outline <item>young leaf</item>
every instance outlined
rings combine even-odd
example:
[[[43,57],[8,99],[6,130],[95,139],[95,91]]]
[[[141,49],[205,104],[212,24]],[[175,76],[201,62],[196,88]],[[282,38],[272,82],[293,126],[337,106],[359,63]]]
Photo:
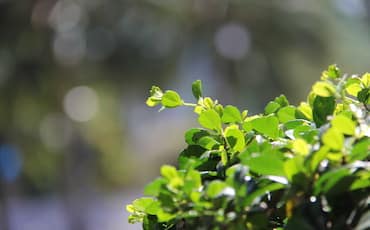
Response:
[[[158,87],[153,85],[150,91],[150,96],[147,100],[146,103],[149,107],[153,107],[157,105],[161,102],[163,94],[162,90]]]
[[[198,100],[201,96],[202,98],[202,82],[199,80],[197,80],[193,82],[192,85],[192,90],[193,96]]]
[[[322,78],[324,80],[329,78],[334,79],[336,79],[340,77],[341,73],[340,74],[340,69],[336,66],[338,65],[332,64],[334,65],[330,65],[327,70],[323,71],[321,79]]]
[[[229,105],[225,107],[223,111],[222,120],[223,123],[235,123],[240,122],[242,121],[242,117],[240,112],[238,108],[234,106]]]
[[[200,115],[198,119],[199,123],[204,127],[213,130],[220,131],[221,129],[221,119],[219,115],[215,110],[211,109],[209,110],[203,111]]]
[[[281,107],[284,107],[289,105],[289,102],[285,95],[280,95],[280,96],[275,98],[274,101],[274,102],[278,103]]]
[[[327,82],[318,81],[320,82],[316,82],[313,86],[312,89],[315,94],[322,97],[330,97],[334,95],[335,91],[335,87],[331,83]]]
[[[183,102],[180,96],[177,92],[171,90],[167,90],[163,96],[162,99],[162,105],[167,108],[172,108],[177,107],[183,105]]]

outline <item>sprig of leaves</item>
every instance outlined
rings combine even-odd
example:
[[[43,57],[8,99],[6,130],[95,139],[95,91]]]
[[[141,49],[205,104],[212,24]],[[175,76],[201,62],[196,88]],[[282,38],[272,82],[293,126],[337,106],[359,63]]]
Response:
[[[148,106],[161,105],[163,109],[185,106],[193,107],[201,128],[192,128],[185,133],[185,140],[188,145],[180,154],[178,160],[178,168],[167,165],[161,167],[161,176],[145,187],[145,197],[136,200],[126,208],[130,213],[129,222],[143,222],[143,229],[190,229],[194,228],[213,229],[297,229],[304,226],[308,229],[336,229],[351,228],[365,229],[370,226],[366,219],[370,212],[370,202],[368,198],[370,194],[370,135],[368,107],[369,101],[370,74],[348,76],[343,75],[337,66],[333,65],[322,73],[321,80],[314,84],[306,102],[302,102],[297,106],[291,105],[285,96],[281,95],[267,104],[263,114],[248,116],[248,110],[241,111],[236,107],[231,105],[223,106],[216,100],[203,96],[201,81],[197,80],[192,85],[192,90],[196,103],[185,102],[177,92],[170,90],[163,92],[159,87],[153,86],[147,101]]]

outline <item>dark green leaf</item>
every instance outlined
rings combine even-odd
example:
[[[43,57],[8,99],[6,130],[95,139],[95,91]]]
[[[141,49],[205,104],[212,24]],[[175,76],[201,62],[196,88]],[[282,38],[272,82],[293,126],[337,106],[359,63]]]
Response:
[[[193,95],[196,99],[200,99],[198,98],[202,97],[202,84],[201,80],[197,80],[193,82],[192,85],[192,91]]]
[[[198,143],[199,139],[205,136],[208,136],[209,134],[206,130],[197,128],[193,128],[187,131],[186,131],[185,135],[185,139],[187,144],[192,145]]]
[[[370,88],[366,88],[362,89],[361,91],[359,91],[357,96],[359,101],[365,104],[368,104],[369,103],[370,93]]]
[[[332,115],[335,109],[335,98],[333,97],[326,97],[316,96],[313,103],[313,119],[317,126],[318,128],[327,122],[327,117],[330,115]]]
[[[209,136],[205,136],[201,138],[200,138],[198,142],[199,145],[204,148],[208,150],[217,149],[220,144],[220,143],[213,138]]]

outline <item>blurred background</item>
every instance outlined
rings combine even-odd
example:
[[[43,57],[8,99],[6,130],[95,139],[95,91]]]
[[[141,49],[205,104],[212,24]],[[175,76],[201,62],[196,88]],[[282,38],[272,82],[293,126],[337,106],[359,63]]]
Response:
[[[360,0],[295,0],[273,1],[233,0],[190,0],[184,1],[162,0],[34,0],[28,1],[0,0],[0,230],[97,230],[140,229],[139,225],[128,225],[125,205],[142,195],[144,184],[158,176],[160,164],[175,164],[177,155],[184,146],[183,134],[186,129],[197,125],[191,109],[182,108],[158,113],[157,109],[147,108],[145,102],[151,85],[158,85],[165,89],[176,89],[186,100],[191,101],[191,82],[197,79],[202,79],[206,95],[216,98],[223,104],[234,104],[253,113],[261,112],[268,101],[283,93],[294,103],[304,100],[312,84],[329,64],[337,63],[344,72],[360,74],[370,70],[370,1]]]

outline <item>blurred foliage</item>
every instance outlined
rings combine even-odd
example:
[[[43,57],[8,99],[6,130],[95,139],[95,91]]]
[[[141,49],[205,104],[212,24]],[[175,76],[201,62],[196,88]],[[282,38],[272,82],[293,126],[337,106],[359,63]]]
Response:
[[[196,0],[175,2],[167,0],[127,0],[123,1],[81,0],[38,0],[19,3],[8,0],[0,0],[0,144],[17,148],[22,167],[19,184],[22,191],[49,192],[68,182],[64,178],[87,180],[105,187],[116,188],[141,180],[128,173],[135,165],[147,159],[134,151],[138,143],[132,136],[132,126],[140,127],[145,125],[146,116],[138,114],[143,109],[133,103],[144,100],[143,92],[153,83],[164,85],[180,85],[202,77],[212,95],[215,91],[224,101],[248,107],[255,111],[274,96],[284,91],[294,102],[302,98],[313,80],[308,76],[314,76],[327,64],[336,61],[349,71],[364,72],[368,63],[370,46],[368,42],[368,1],[293,1],[279,2],[224,0]],[[149,138],[145,130],[137,135]],[[146,167],[142,173],[149,173]],[[151,148],[144,152],[154,152]]]

